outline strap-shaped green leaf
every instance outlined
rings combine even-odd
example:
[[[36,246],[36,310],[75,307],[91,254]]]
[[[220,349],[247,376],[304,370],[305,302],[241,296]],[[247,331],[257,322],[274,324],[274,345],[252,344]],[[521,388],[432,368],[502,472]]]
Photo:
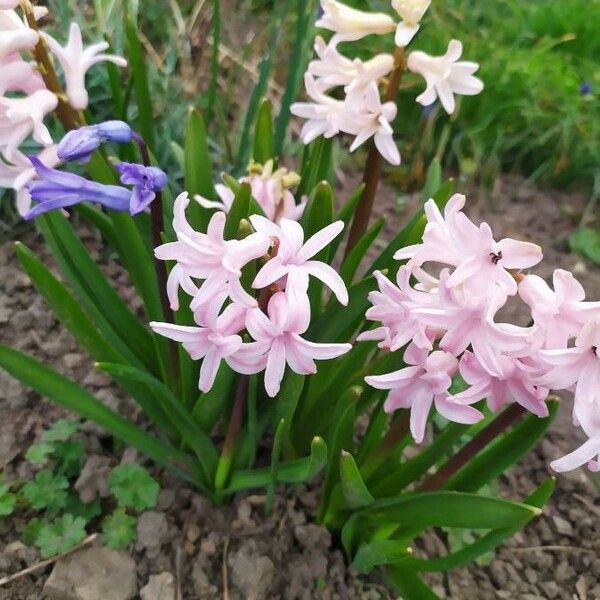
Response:
[[[320,473],[327,462],[327,446],[322,438],[316,437],[312,441],[310,456],[292,461],[284,462],[278,465],[276,478],[278,483],[303,483],[312,479]],[[233,473],[227,489],[222,491],[221,495],[229,495],[236,492],[247,489],[262,488],[268,485],[272,476],[270,467],[260,468],[260,469],[237,471]]]
[[[348,226],[353,216],[364,191],[365,185],[363,182],[356,189],[342,205],[335,217],[335,221],[340,220],[345,224],[344,233],[333,240],[330,246],[330,256],[335,256],[348,230]]]
[[[381,217],[360,239],[347,256],[341,266],[340,274],[347,286],[351,285],[355,275],[363,259],[373,243],[377,238],[385,223],[385,218]]]
[[[222,362],[220,366],[214,383],[210,391],[200,395],[193,409],[192,414],[198,425],[209,435],[228,404],[236,377],[236,375],[226,363]]]
[[[185,162],[184,166],[185,178],[185,188],[190,195],[191,200],[188,209],[188,220],[197,231],[204,231],[210,218],[211,212],[198,204],[193,199],[197,194],[212,201],[217,197],[212,179],[211,166],[206,127],[200,110],[194,109],[189,112],[187,124],[185,142]]]
[[[36,391],[43,396],[91,421],[96,423],[126,443],[131,445],[162,465],[195,484],[203,487],[193,462],[187,454],[155,438],[110,409],[84,389],[40,362],[18,351],[0,344],[0,366],[13,376]]]
[[[237,238],[240,225],[241,219],[247,219],[250,213],[251,196],[251,189],[249,184],[244,183],[239,186],[232,205],[227,215],[224,233],[224,238],[229,240]]]
[[[293,448],[290,438],[290,430],[299,401],[303,391],[306,379],[305,375],[299,375],[288,368],[283,379],[280,390],[275,400],[275,422],[281,427],[280,421],[284,422],[282,429],[281,436],[285,458],[291,458],[293,453]]]
[[[253,157],[254,161],[260,164],[264,164],[271,159],[275,158],[274,151],[274,136],[273,127],[272,104],[266,97],[262,101],[259,109],[255,127],[253,147]]]
[[[541,418],[529,413],[521,422],[497,439],[489,446],[474,457],[447,482],[443,489],[472,492],[478,491],[481,487],[498,476],[532,450],[547,430],[556,416],[558,408],[558,400],[548,402],[549,416],[545,418]]]
[[[138,129],[150,149],[154,150],[154,123],[152,101],[149,88],[144,53],[135,22],[131,18],[127,18],[126,28],[128,68],[132,75],[134,90],[138,108]]]
[[[340,478],[345,504],[350,509],[362,508],[373,504],[375,500],[364,482],[352,455],[344,450],[342,450],[340,458]]]
[[[390,564],[411,556],[411,550],[404,543],[393,540],[377,540],[360,546],[351,565],[360,573],[369,573],[375,566]]]
[[[123,357],[109,344],[96,328],[89,317],[69,291],[26,246],[17,241],[16,248],[16,254],[28,275],[37,289],[56,314],[61,323],[65,326],[83,348],[96,360],[122,361]]]
[[[298,196],[310,193],[320,181],[328,181],[331,179],[330,174],[332,166],[332,156],[333,138],[328,138],[320,137],[306,147],[303,159],[301,171],[301,181],[298,190]]]
[[[436,157],[435,157],[430,164],[427,173],[426,181],[421,194],[421,201],[423,204],[428,200],[433,197],[436,192],[442,187],[442,172],[440,160]]]
[[[109,343],[132,364],[139,366],[143,365],[155,374],[159,372],[152,336],[107,281],[105,277],[76,235],[71,225],[63,215],[56,211],[38,217],[36,221],[46,240],[67,281],[73,289],[87,311]]]
[[[218,453],[210,438],[201,428],[196,425],[192,416],[168,387],[147,373],[133,367],[115,364],[99,363],[98,368],[112,375],[117,379],[124,379],[142,384],[146,387],[147,393],[155,398],[157,406],[178,431],[188,446],[193,450],[204,473],[206,485],[213,480],[214,472],[218,458]]]
[[[422,581],[418,575],[410,571],[405,570],[398,566],[393,566],[387,572],[387,580],[391,587],[401,594],[402,600],[440,600],[438,595],[428,586]]]

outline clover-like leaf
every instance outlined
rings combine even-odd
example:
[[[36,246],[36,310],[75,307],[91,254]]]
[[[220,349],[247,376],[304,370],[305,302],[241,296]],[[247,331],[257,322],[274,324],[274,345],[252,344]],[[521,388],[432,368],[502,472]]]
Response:
[[[96,498],[90,502],[86,503],[82,501],[78,494],[69,494],[63,510],[75,517],[82,517],[87,523],[94,518],[102,514],[102,509],[100,499]]]
[[[60,554],[65,552],[83,540],[86,536],[85,523],[85,519],[68,514],[64,514],[52,522],[43,524],[40,529],[36,539],[35,544],[40,550],[42,558],[46,558]]]
[[[54,445],[50,443],[45,442],[41,442],[31,446],[26,452],[25,457],[27,461],[34,465],[40,465],[45,464],[48,460],[50,456],[54,451]]]
[[[40,510],[47,509],[51,512],[56,512],[64,507],[67,500],[67,490],[69,486],[68,480],[63,475],[55,475],[50,471],[46,469],[36,474],[34,480],[27,483],[23,488],[23,495],[29,502],[32,508]]]
[[[136,534],[136,529],[137,519],[127,514],[124,509],[117,509],[110,515],[105,518],[103,522],[102,529],[106,546],[113,549],[120,549],[124,548],[134,541]]]
[[[159,485],[150,475],[147,470],[136,464],[125,464],[117,466],[113,469],[108,480],[108,485],[117,500],[119,507],[129,507],[139,511],[154,507],[156,503],[159,490]]]
[[[55,443],[54,457],[57,463],[57,472],[68,477],[73,477],[79,474],[83,465],[85,458],[85,450],[81,441],[68,441]]]
[[[54,423],[52,427],[45,432],[42,437],[44,442],[65,442],[70,439],[73,434],[77,432],[79,426],[76,422],[66,419],[60,419]]]
[[[0,517],[10,516],[13,512],[16,504],[17,496],[9,491],[9,486],[5,484],[0,484]]]
[[[25,526],[22,532],[22,537],[23,543],[29,546],[35,545],[36,540],[42,527],[48,522],[37,517],[29,520],[29,521]]]

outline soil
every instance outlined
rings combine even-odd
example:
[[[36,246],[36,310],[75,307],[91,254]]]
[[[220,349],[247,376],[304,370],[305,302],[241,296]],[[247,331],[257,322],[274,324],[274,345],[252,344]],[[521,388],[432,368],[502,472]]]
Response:
[[[360,578],[345,565],[341,552],[334,548],[328,532],[313,524],[318,497],[318,483],[286,490],[277,496],[273,515],[265,516],[265,495],[240,494],[230,506],[216,508],[181,482],[154,469],[162,487],[157,508],[140,519],[139,541],[129,549],[136,563],[139,588],[146,585],[150,575],[168,572],[175,576],[181,599],[251,598],[314,599],[384,599],[393,597],[376,577]],[[600,501],[595,483],[583,469],[558,477],[556,490],[543,515],[499,549],[485,564],[477,564],[442,575],[432,575],[428,580],[440,597],[463,600],[512,599],[600,599]],[[588,291],[589,299],[600,299],[600,269],[568,252],[567,237],[575,227],[571,214],[580,214],[585,205],[585,197],[533,189],[519,178],[502,177],[493,192],[469,203],[470,214],[488,219],[498,237],[510,236],[538,241],[545,249],[545,262],[536,272],[547,277],[556,266],[574,270]],[[0,340],[45,361],[82,384],[109,405],[135,417],[135,410],[104,376],[94,371],[89,358],[80,352],[71,336],[61,328],[19,267],[11,241],[0,245]],[[63,412],[0,372],[0,469],[8,480],[30,478],[33,470],[23,457],[25,451]],[[565,404],[551,431],[534,452],[500,478],[499,491],[504,497],[523,498],[549,474],[548,462],[577,446],[582,438],[569,422],[569,407]],[[15,518],[0,520],[0,577],[13,573],[40,560],[35,550],[17,544],[26,521],[22,513]],[[119,459],[105,432],[86,423],[79,434],[101,480],[104,466],[123,460],[144,460],[127,450]],[[43,584],[51,571],[50,567],[0,588],[0,600],[45,599]],[[417,201],[411,196],[400,210],[395,191],[383,187],[378,198],[378,211],[389,216],[382,239],[389,239]],[[418,551],[432,557],[446,550],[447,539],[431,534],[421,541]],[[133,306],[137,301],[122,272],[106,260],[104,267]],[[30,230],[21,239],[43,256],[43,246]],[[89,233],[81,229],[91,248],[96,245]]]

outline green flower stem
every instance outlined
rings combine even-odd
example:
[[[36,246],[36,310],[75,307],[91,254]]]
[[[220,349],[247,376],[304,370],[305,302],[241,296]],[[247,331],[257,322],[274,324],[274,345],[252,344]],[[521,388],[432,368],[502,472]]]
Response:
[[[419,487],[417,491],[431,491],[441,489],[452,476],[472,458],[524,415],[527,411],[518,404],[514,403],[493,420],[485,427],[462,448],[455,454],[436,472],[425,479]]]
[[[38,42],[32,52],[38,67],[40,73],[48,90],[54,93],[58,99],[58,105],[55,112],[58,118],[67,130],[75,129],[81,124],[78,120],[78,115],[67,102],[67,97],[63,89],[55,69],[44,38],[40,33]],[[35,17],[32,3],[28,0],[22,0],[20,5],[22,9],[29,28],[39,33],[39,28]]]
[[[228,482],[237,438],[238,434],[241,429],[245,405],[247,400],[249,383],[249,376],[245,375],[240,375],[238,382],[234,403],[221,455],[217,467],[215,478],[215,489],[218,491],[224,489]]]
[[[381,177],[383,158],[377,149],[373,141],[371,141],[370,149],[366,163],[363,178],[365,188],[353,219],[345,252],[346,257],[368,229],[369,222],[373,208],[376,193]],[[406,65],[405,48],[397,47],[394,55],[395,67],[390,77],[383,102],[395,101]]]

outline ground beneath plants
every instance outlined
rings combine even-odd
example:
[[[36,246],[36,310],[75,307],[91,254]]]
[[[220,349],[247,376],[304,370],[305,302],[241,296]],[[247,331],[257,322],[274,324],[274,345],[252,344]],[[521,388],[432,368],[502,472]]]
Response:
[[[265,516],[265,495],[239,495],[231,506],[215,509],[198,494],[173,478],[153,470],[162,487],[157,507],[140,517],[137,543],[126,551],[134,560],[128,563],[143,600],[169,600],[178,596],[180,600],[243,599],[385,599],[394,597],[377,578],[361,580],[347,567],[327,532],[312,523],[318,500],[318,486],[302,486],[278,496],[272,517]],[[428,579],[439,596],[461,600],[514,599],[566,599],[591,600],[600,598],[600,501],[594,481],[582,470],[559,476],[556,491],[543,515],[484,562],[443,575],[433,575]],[[518,178],[506,177],[499,179],[494,190],[469,204],[470,213],[488,219],[498,237],[511,236],[542,243],[546,258],[538,273],[548,277],[556,266],[573,270],[584,284],[591,299],[600,299],[600,269],[569,252],[567,239],[586,203],[583,196],[537,190]],[[0,341],[33,354],[81,383],[109,405],[135,417],[135,409],[92,366],[90,359],[80,352],[70,335],[63,331],[19,267],[11,241],[0,245]],[[23,458],[24,452],[63,412],[0,372],[0,469],[7,479],[29,479],[33,469]],[[505,497],[523,498],[549,474],[548,462],[575,447],[582,440],[569,423],[569,408],[565,405],[552,429],[533,454],[502,476],[499,487]],[[15,518],[0,520],[0,579],[40,561],[37,551],[18,542],[27,517],[22,512]],[[94,485],[101,486],[107,467],[121,461],[144,460],[130,451],[117,451],[103,431],[87,423],[78,435],[84,443],[90,463]],[[0,588],[0,600],[44,600],[51,597],[44,590],[52,565]],[[378,199],[378,212],[389,217],[381,240],[388,239],[410,214],[416,198],[399,203],[394,190],[383,188]],[[432,534],[420,542],[419,551],[431,556],[447,551],[447,538]],[[137,301],[124,276],[113,264],[105,267],[134,307]],[[42,253],[42,244],[31,231],[24,236],[24,243]],[[355,181],[347,181],[341,187],[348,190]],[[96,243],[82,228],[92,248]]]

